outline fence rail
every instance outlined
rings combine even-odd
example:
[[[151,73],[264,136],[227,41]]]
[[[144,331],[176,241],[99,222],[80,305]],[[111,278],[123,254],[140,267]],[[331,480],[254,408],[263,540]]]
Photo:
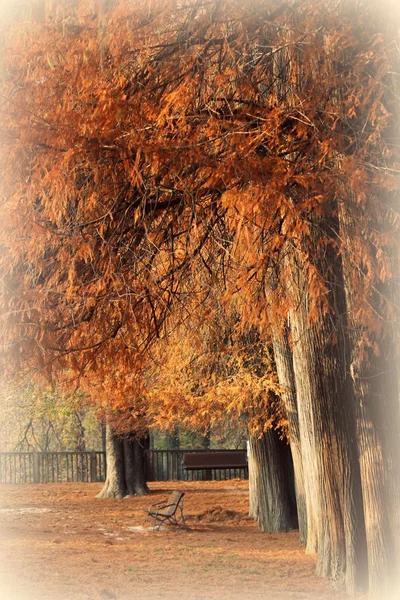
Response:
[[[12,452],[0,453],[0,483],[14,484],[25,483],[81,482],[98,482],[105,481],[106,473],[106,456],[104,451],[87,451],[85,452]],[[200,470],[185,472],[182,467],[183,454],[194,450],[145,450],[144,456],[145,470],[147,481],[194,480],[205,480],[209,479],[218,480],[237,478],[246,479],[248,476],[247,469],[214,469]],[[210,452],[217,453],[218,450],[197,452]]]
[[[61,482],[92,482],[105,480],[105,453],[96,451],[88,452],[28,452],[20,453],[14,452],[0,453],[0,483],[38,483]]]

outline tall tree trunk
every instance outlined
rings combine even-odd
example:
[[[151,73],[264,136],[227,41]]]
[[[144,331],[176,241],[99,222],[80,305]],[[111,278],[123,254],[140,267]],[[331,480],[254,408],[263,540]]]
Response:
[[[342,205],[340,212],[341,237],[346,242],[343,257],[346,275],[346,295],[351,322],[352,340],[350,371],[357,396],[356,408],[357,430],[368,554],[368,565],[370,597],[379,599],[389,597],[400,588],[400,416],[398,366],[398,326],[394,318],[392,322],[384,317],[380,317],[380,330],[373,332],[359,322],[357,315],[360,310],[360,301],[356,300],[356,283],[352,253],[352,243],[355,225],[354,215]],[[369,301],[378,320],[381,313],[383,297],[398,307],[394,281],[384,283],[376,282]],[[384,216],[382,207],[376,208],[374,230],[387,230],[388,219]],[[390,205],[389,201],[384,204],[385,208]]]
[[[123,440],[113,432],[111,428],[106,424],[106,461],[107,471],[106,480],[103,488],[100,493],[95,497],[100,498],[106,498],[115,497],[120,498],[126,496],[127,492],[125,474]]]
[[[300,542],[305,545],[307,541],[307,511],[303,464],[300,435],[299,421],[292,354],[289,344],[286,330],[280,334],[273,330],[273,346],[275,361],[279,382],[282,389],[282,397],[288,419],[289,427],[290,446],[292,455],[294,472],[297,511],[299,527]]]
[[[310,326],[307,286],[301,263],[292,264],[294,299],[297,309],[291,310],[290,319],[293,335],[294,368],[298,398],[300,431],[305,473],[307,470],[307,495],[317,515],[318,573],[330,576],[337,587],[345,586],[349,594],[364,588],[366,565],[366,547],[362,497],[354,412],[355,399],[349,369],[349,348],[344,285],[341,262],[335,250],[327,248],[324,254],[324,263],[320,262],[319,266],[324,275],[332,310],[330,314],[324,314],[320,309],[315,316],[315,322]],[[329,226],[331,231],[336,225],[332,222]]]
[[[303,345],[305,341],[305,333],[302,326],[307,319],[307,314],[300,318],[299,308],[295,313],[291,310],[290,317],[291,330],[294,339],[293,352],[293,364],[296,386],[296,390],[298,406],[299,430],[301,444],[307,517],[307,541],[306,552],[311,553],[319,553],[321,563],[328,563],[330,556],[329,541],[320,529],[320,524],[326,522],[326,508],[321,480],[321,468],[319,452],[315,431],[315,421],[312,400],[315,396],[308,364],[312,357],[312,350],[307,354]],[[329,568],[325,568],[323,575],[329,575]]]
[[[250,439],[251,435],[249,432],[249,439],[247,443],[248,476],[249,486],[249,516],[255,520],[258,518],[259,491],[257,487],[258,483],[258,468],[256,460],[256,456],[253,451]]]
[[[144,450],[148,448],[149,444],[148,438],[137,439],[137,438],[123,440],[125,468],[125,477],[127,490],[127,494],[140,496],[149,494],[149,490],[146,481],[145,473]]]
[[[145,474],[144,451],[148,444],[148,438],[144,438],[140,439],[125,437],[115,434],[107,424],[106,431],[106,442],[107,476],[104,486],[100,493],[95,497],[100,498],[109,498],[114,497],[119,498],[129,495],[147,495],[149,492],[146,482]]]
[[[250,434],[249,479],[250,515],[258,521],[259,528],[263,531],[274,532],[283,532],[298,528],[294,487],[293,464],[289,445],[285,441],[281,440],[274,429],[270,429],[260,437]]]
[[[367,539],[369,584],[370,597],[380,600],[400,589],[400,554],[399,550],[400,522],[399,508],[400,498],[400,483],[399,461],[400,455],[399,436],[400,428],[396,366],[393,359],[395,353],[383,348],[379,357],[369,357],[369,364],[362,364],[356,348],[352,354],[353,360],[352,367],[355,388],[357,392],[357,437],[359,448],[361,476]]]

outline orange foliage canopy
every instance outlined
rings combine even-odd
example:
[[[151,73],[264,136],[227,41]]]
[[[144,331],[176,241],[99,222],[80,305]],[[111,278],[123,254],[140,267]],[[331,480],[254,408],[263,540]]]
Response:
[[[101,404],[137,419],[157,411],[157,378],[148,353],[154,344],[169,346],[168,327],[204,305],[211,288],[221,281],[227,307],[238,293],[243,330],[268,329],[267,306],[277,323],[285,319],[291,300],[287,292],[284,254],[293,247],[309,284],[310,316],[328,310],[324,274],[313,256],[330,246],[339,252],[351,252],[353,271],[348,273],[359,296],[359,320],[371,329],[380,326],[369,300],[372,286],[393,276],[393,260],[398,219],[390,194],[397,186],[393,140],[388,128],[395,103],[388,89],[397,55],[388,26],[383,26],[371,3],[359,2],[355,11],[344,2],[245,2],[177,2],[173,0],[111,0],[107,3],[71,0],[59,6],[44,2],[40,20],[15,24],[4,34],[0,166],[3,173],[0,270],[2,274],[1,323],[7,354],[3,362],[6,372],[28,370],[31,375],[44,373],[58,381],[78,382]],[[319,236],[320,223],[336,216],[342,205],[351,216],[351,240],[333,233]],[[375,212],[387,211],[388,228],[378,231],[373,226]],[[163,406],[164,413],[180,405],[179,393]],[[176,360],[169,372],[182,367],[175,345]],[[384,297],[380,311],[390,310]]]

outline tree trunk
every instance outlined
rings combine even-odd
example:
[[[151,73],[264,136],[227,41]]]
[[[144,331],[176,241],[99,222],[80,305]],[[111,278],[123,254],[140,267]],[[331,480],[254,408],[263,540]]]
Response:
[[[330,314],[324,314],[320,309],[315,316],[315,323],[310,326],[307,286],[300,264],[292,263],[294,299],[297,309],[291,310],[290,319],[293,336],[294,367],[299,409],[299,421],[304,470],[307,475],[308,518],[312,509],[317,517],[317,530],[311,533],[317,534],[318,554],[318,573],[331,576],[336,587],[345,586],[348,593],[352,594],[365,587],[366,561],[365,530],[354,411],[355,400],[348,362],[350,354],[344,285],[341,261],[335,250],[327,248],[324,254],[324,263],[320,262],[318,266],[323,273],[332,309]],[[333,222],[329,224],[331,230],[337,225]]]
[[[387,351],[382,349],[381,356],[370,358],[370,364],[361,366],[356,349],[353,353],[352,371],[357,392],[357,436],[359,448],[361,474],[368,553],[368,565],[370,597],[380,600],[387,597],[400,589],[400,556],[399,547],[400,525],[399,505],[400,501],[400,486],[399,459],[400,455],[399,440],[400,427],[396,367],[393,360],[394,353],[387,357]]]
[[[255,454],[252,450],[251,440],[250,439],[251,435],[249,432],[249,439],[247,443],[248,476],[249,486],[249,516],[255,520],[257,520],[258,516],[258,507],[259,491],[257,487],[258,481],[258,469]]]
[[[386,319],[381,319],[380,331],[373,332],[359,322],[357,315],[360,309],[360,302],[356,300],[356,281],[351,253],[355,222],[353,215],[343,205],[339,213],[342,239],[346,242],[343,257],[346,276],[346,296],[352,331],[351,365],[350,370],[357,397],[356,407],[357,431],[367,542],[370,597],[379,599],[389,597],[400,588],[400,416],[398,371],[397,324]],[[387,298],[397,305],[395,283],[376,283],[369,302],[377,319],[381,312],[382,298]],[[383,215],[381,207],[375,209],[374,231],[386,230],[388,219]],[[366,348],[366,341],[372,345]],[[374,344],[378,351],[372,349]]]
[[[317,443],[315,431],[315,421],[311,398],[315,396],[308,366],[309,361],[312,360],[311,353],[306,354],[303,345],[305,341],[301,325],[307,317],[301,318],[296,310],[296,314],[290,313],[290,323],[294,340],[293,351],[293,364],[298,405],[299,430],[301,445],[306,503],[307,521],[306,549],[307,553],[320,553],[320,561],[325,562],[329,561],[329,541],[320,529],[320,524],[326,522],[326,508],[321,481],[321,467],[319,453],[319,447]],[[323,574],[329,575],[328,567]]]
[[[148,438],[137,439],[133,438],[123,437],[114,433],[111,428],[107,424],[106,431],[106,441],[107,475],[104,486],[100,493],[95,497],[100,498],[121,498],[127,495],[146,495],[150,493],[146,483],[144,460],[144,450],[148,443]]]
[[[286,330],[279,335],[273,330],[273,347],[276,366],[279,382],[282,388],[282,397],[286,412],[289,426],[290,445],[293,462],[295,486],[297,510],[300,540],[301,544],[306,544],[307,540],[307,512],[303,465],[301,446],[298,411],[295,384],[292,353],[290,349]]]
[[[298,528],[294,487],[293,464],[289,445],[284,441],[280,440],[276,430],[270,429],[259,438],[251,434],[250,439],[249,475],[250,515],[256,519],[261,531],[276,532],[284,532]]]

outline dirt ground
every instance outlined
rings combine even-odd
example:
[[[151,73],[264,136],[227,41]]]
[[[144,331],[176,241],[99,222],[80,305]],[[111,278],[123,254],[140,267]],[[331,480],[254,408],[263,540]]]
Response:
[[[297,532],[282,534],[262,534],[248,515],[248,496],[247,481],[233,480],[217,482],[159,482],[151,484],[151,497],[128,497],[121,500],[99,500],[94,497],[103,484],[0,485],[0,533],[1,537],[0,590],[1,600],[174,600],[252,600],[261,599],[310,600],[339,600],[346,596],[332,590],[329,582],[314,575],[316,556],[306,555],[299,543]],[[184,510],[188,525],[187,530],[168,526],[156,532],[144,524],[143,508],[166,497],[173,488],[185,491]]]

